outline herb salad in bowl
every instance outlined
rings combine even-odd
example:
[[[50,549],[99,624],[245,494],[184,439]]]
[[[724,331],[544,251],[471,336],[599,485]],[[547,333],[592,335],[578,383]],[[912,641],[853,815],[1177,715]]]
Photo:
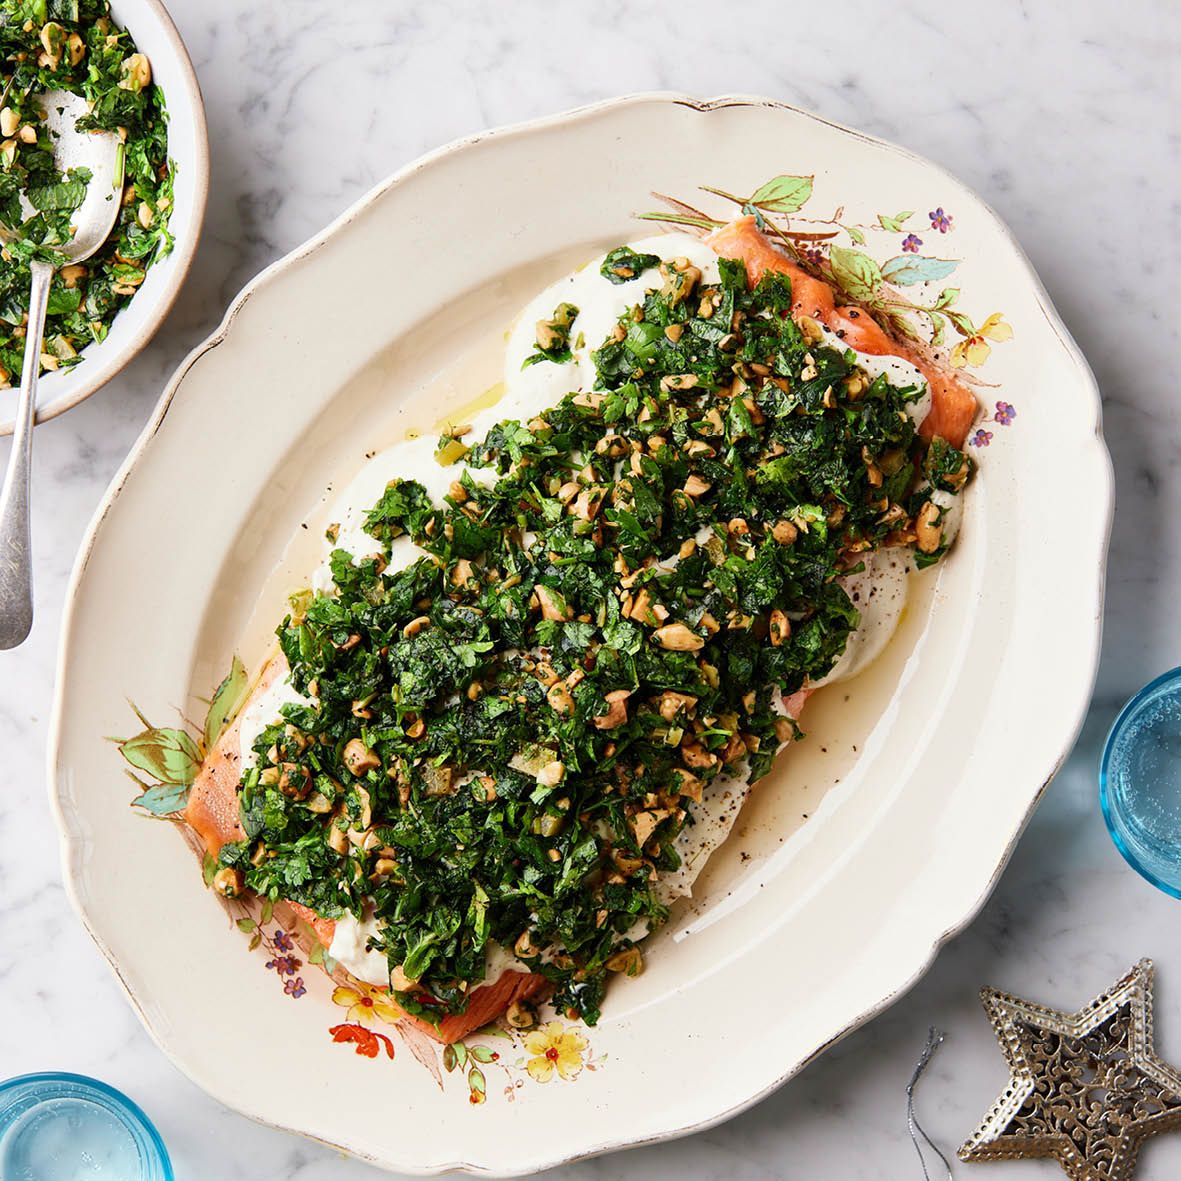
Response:
[[[0,231],[4,241],[0,274],[0,434],[10,431],[14,395],[2,392],[20,382],[31,258],[61,263],[55,248],[70,240],[72,212],[82,204],[90,179],[86,169],[57,170],[41,96],[54,90],[83,96],[88,109],[77,128],[118,134],[123,182],[114,197],[122,207],[105,245],[87,262],[61,266],[50,291],[41,363],[38,419],[53,417],[93,392],[147,342],[172,303],[194,254],[208,190],[208,157],[200,93],[184,48],[162,5],[155,0],[128,0],[113,7],[105,0],[76,0],[66,5],[40,0],[4,0],[0,7],[0,49],[3,83],[0,101]]]
[[[947,175],[902,151],[764,100],[637,96],[449,148],[397,177],[256,283],[173,383],[84,546],[70,599],[50,757],[68,884],[84,918],[155,1037],[198,1083],[234,1108],[399,1171],[513,1174],[710,1125],[748,1105],[903,991],[984,899],[1042,787],[1073,738],[1092,674],[1110,487],[1093,383],[1018,250],[991,212]],[[129,581],[144,544],[180,508],[202,556]],[[1047,616],[1039,586],[1067,578],[1080,592]],[[416,281],[391,299],[383,279],[393,266]],[[238,425],[214,439],[207,423],[222,414]],[[127,651],[151,651],[127,683]],[[493,227],[456,244],[455,224]]]

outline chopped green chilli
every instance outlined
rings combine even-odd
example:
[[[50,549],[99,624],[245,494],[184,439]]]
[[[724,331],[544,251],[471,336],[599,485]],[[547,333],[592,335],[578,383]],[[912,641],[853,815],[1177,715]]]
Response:
[[[793,321],[790,278],[770,272],[751,290],[743,263],[722,260],[715,282],[685,259],[668,261],[623,247],[608,254],[599,273],[615,285],[660,267],[590,355],[596,379],[526,421],[502,421],[466,444],[447,495],[396,478],[364,518],[370,548],[331,553],[331,591],[297,595],[277,634],[299,702],[282,706],[283,722],[263,728],[239,790],[244,840],[223,845],[219,862],[260,895],[297,902],[325,918],[377,918],[371,945],[386,957],[399,1006],[432,1022],[463,1012],[496,944],[550,983],[558,1009],[596,1021],[610,974],[640,971],[642,938],[666,919],[671,898],[661,885],[680,868],[682,843],[718,782],[755,782],[799,731],[786,702],[832,671],[860,618],[842,582],[885,546],[928,565],[947,551],[943,521],[973,470],[963,451],[919,437],[910,407],[926,390],[867,375],[855,354],[808,320]],[[569,360],[577,307],[563,302],[538,328],[532,363]]]
[[[111,22],[108,0],[0,0],[0,226],[13,238],[0,251],[0,388],[18,378],[22,365],[32,257],[64,262],[56,249],[71,238],[71,214],[82,204],[89,176],[84,168],[62,174],[54,164],[53,143],[43,125],[39,96],[50,90],[65,90],[85,97],[91,110],[78,127],[116,132],[121,139],[124,174],[123,208],[107,242],[87,263],[63,266],[54,279],[49,298],[42,361],[45,370],[77,365],[87,344],[105,339],[115,315],[135,296],[149,266],[172,248],[168,224],[173,202],[173,167],[167,156],[167,130],[163,93],[152,81],[151,66],[127,32]]]

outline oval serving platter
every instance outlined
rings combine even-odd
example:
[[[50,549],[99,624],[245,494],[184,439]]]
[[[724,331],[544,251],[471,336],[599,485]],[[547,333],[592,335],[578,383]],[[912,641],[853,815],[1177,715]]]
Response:
[[[1016,243],[998,218],[954,178],[911,154],[779,103],[642,94],[469,139],[430,155],[373,191],[319,236],[264,272],[234,303],[220,329],[183,364],[99,510],[78,558],[67,603],[49,765],[68,887],[81,916],[155,1040],[196,1083],[234,1109],[392,1169],[426,1175],[453,1169],[514,1176],[608,1150],[689,1133],[740,1112],[903,993],[983,904],[1037,800],[1072,745],[1089,697],[1097,660],[1112,484],[1095,382]],[[554,1016],[528,1035],[486,1031],[445,1052],[388,1022],[380,1000],[333,982],[273,912],[225,911],[202,886],[199,866],[176,830],[126,806],[136,792],[109,737],[141,729],[127,698],[157,724],[194,735],[140,758],[139,779],[159,793],[183,778],[211,694],[237,651],[255,672],[285,599],[311,565],[327,499],[375,451],[412,429],[431,430],[499,378],[498,346],[515,313],[541,287],[604,248],[653,232],[635,214],[660,208],[655,191],[722,218],[738,207],[702,186],[750,197],[833,264],[849,293],[890,306],[976,380],[983,410],[969,446],[979,465],[955,552],[926,582],[880,664],[804,718],[811,737],[782,758],[697,886],[694,899],[653,942],[643,976],[615,983],[595,1029]],[[1071,586],[1047,612],[1044,586]]]

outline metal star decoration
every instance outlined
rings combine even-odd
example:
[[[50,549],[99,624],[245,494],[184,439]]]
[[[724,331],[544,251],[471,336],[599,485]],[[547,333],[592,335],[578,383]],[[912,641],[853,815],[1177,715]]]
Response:
[[[987,988],[981,996],[1011,1070],[1011,1079],[976,1133],[958,1150],[961,1160],[972,1161],[1053,1156],[1073,1181],[1130,1181],[1142,1143],[1151,1135],[1181,1127],[1181,1075],[1162,1061],[1152,1048],[1152,962],[1144,959],[1108,991],[1076,1014],[1064,1014]]]

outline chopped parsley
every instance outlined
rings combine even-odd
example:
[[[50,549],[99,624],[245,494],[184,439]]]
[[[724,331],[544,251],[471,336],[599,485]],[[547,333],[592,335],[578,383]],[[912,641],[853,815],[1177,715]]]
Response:
[[[597,388],[569,396],[527,423],[501,422],[470,448],[465,460],[495,476],[490,487],[463,470],[439,504],[416,482],[394,481],[368,515],[373,554],[332,553],[335,593],[299,596],[277,632],[296,686],[313,704],[284,706],[285,723],[265,730],[241,787],[241,817],[248,838],[220,854],[254,891],[308,905],[323,916],[360,915],[369,901],[386,924],[375,942],[388,958],[399,1004],[430,1019],[460,1011],[484,976],[487,947],[494,940],[551,981],[557,1006],[595,1022],[610,972],[641,969],[640,939],[667,917],[657,883],[679,864],[676,839],[719,773],[761,777],[796,729],[776,703],[833,668],[859,616],[839,581],[878,546],[913,546],[926,561],[946,549],[931,495],[963,489],[971,461],[941,440],[920,440],[906,406],[922,392],[861,373],[851,352],[826,347],[816,325],[792,321],[790,280],[770,273],[751,291],[742,264],[723,261],[717,285],[682,260],[660,266],[662,284],[625,315],[594,355]],[[407,534],[424,554],[403,570],[387,566],[391,542]],[[608,257],[628,269],[649,266],[647,257],[614,250]]]
[[[10,384],[21,372],[30,281],[29,261],[35,257],[64,261],[56,249],[71,238],[71,215],[82,203],[89,176],[83,168],[64,175],[54,165],[52,141],[42,125],[38,96],[51,89],[64,90],[86,97],[92,109],[78,127],[118,132],[123,143],[124,205],[108,241],[88,262],[64,267],[53,279],[46,322],[42,367],[52,370],[77,365],[87,344],[105,339],[115,314],[134,296],[150,264],[172,248],[168,224],[173,199],[173,168],[167,156],[166,118],[162,91],[152,83],[149,60],[138,51],[129,33],[112,23],[108,0],[0,0],[0,225],[19,235],[0,250],[0,387]],[[22,208],[22,193],[34,211],[27,218]]]

